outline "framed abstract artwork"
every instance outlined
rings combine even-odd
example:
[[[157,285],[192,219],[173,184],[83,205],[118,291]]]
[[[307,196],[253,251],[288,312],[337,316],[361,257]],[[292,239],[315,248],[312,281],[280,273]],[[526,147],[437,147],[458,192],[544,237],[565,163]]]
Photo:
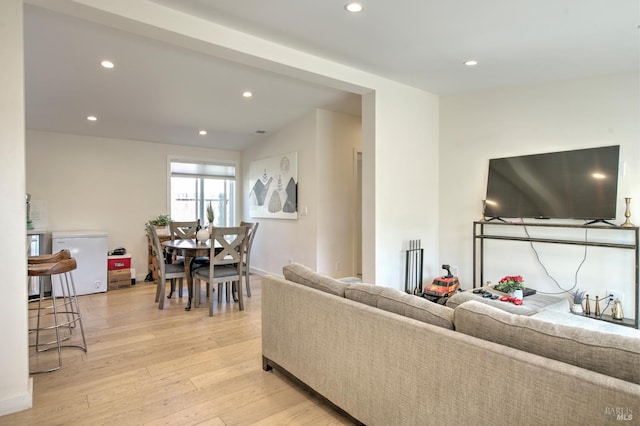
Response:
[[[298,219],[297,198],[297,152],[292,152],[269,158],[254,161],[250,163],[249,174],[250,178],[249,211],[251,217],[259,218]]]

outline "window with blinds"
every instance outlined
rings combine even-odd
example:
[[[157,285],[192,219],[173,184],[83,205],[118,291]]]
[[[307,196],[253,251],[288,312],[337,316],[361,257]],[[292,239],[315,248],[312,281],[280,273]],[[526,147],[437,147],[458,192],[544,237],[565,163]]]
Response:
[[[171,219],[178,221],[186,221],[199,220],[201,225],[206,226],[209,222],[207,215],[207,206],[211,205],[214,212],[214,226],[231,226],[236,210],[235,190],[236,176],[236,169],[235,165],[219,163],[202,162],[170,161]]]

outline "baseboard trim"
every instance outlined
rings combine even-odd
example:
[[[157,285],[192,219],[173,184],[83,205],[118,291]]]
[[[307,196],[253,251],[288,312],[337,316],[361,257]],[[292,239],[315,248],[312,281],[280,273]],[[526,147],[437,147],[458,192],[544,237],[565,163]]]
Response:
[[[0,401],[0,416],[26,410],[32,408],[33,396],[33,378],[29,377],[28,382],[28,388],[26,393],[17,396],[12,398]]]

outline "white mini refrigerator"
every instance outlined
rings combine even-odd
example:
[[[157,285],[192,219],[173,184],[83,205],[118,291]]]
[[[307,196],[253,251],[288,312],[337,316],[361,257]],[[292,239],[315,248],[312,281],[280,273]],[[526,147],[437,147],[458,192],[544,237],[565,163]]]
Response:
[[[108,282],[107,278],[108,236],[107,232],[97,231],[66,231],[64,232],[52,232],[52,253],[56,253],[64,249],[70,250],[72,257],[76,259],[77,265],[77,269],[72,272],[77,295],[89,294],[107,291]],[[53,284],[56,295],[61,295],[60,283],[55,278]]]

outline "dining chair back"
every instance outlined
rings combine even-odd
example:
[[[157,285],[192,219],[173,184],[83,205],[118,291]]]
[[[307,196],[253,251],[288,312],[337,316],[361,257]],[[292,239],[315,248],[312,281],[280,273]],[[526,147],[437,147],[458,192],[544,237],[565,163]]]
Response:
[[[155,300],[158,304],[159,309],[164,309],[164,297],[166,290],[166,280],[171,280],[171,289],[170,296],[175,288],[175,280],[179,279],[179,297],[182,297],[183,285],[183,279],[186,278],[184,263],[171,264],[167,264],[165,258],[158,236],[154,227],[147,222],[146,228],[149,239],[151,242],[151,248],[157,264],[158,280]]]
[[[198,227],[199,221],[174,221],[170,222],[170,232],[171,240],[180,239],[195,239]],[[197,257],[192,260],[191,268],[196,268],[208,264],[209,260],[208,257]],[[172,263],[177,263],[184,262],[184,258],[180,256],[173,256],[171,262]],[[169,298],[170,298],[172,293],[170,293]]]
[[[218,284],[218,289],[219,295],[222,288],[222,283],[227,283],[227,295],[230,290],[228,283],[234,282],[239,284],[242,276],[242,263],[244,255],[245,246],[247,242],[247,226],[241,226],[239,227],[216,227],[212,229],[209,267],[198,268],[193,271],[193,278],[196,285],[196,298],[200,293],[200,282],[204,281],[208,283],[209,304],[209,316],[213,316],[213,284]],[[244,306],[241,285],[236,285],[240,310],[244,310]]]
[[[256,233],[259,226],[259,222],[247,222],[241,221],[240,226],[247,226],[247,244],[245,245],[243,265],[243,274],[245,281],[247,296],[251,298],[250,281],[250,266],[251,250]]]
[[[196,237],[198,221],[171,221],[169,226],[170,230],[170,236],[171,240],[180,239],[192,239]]]

